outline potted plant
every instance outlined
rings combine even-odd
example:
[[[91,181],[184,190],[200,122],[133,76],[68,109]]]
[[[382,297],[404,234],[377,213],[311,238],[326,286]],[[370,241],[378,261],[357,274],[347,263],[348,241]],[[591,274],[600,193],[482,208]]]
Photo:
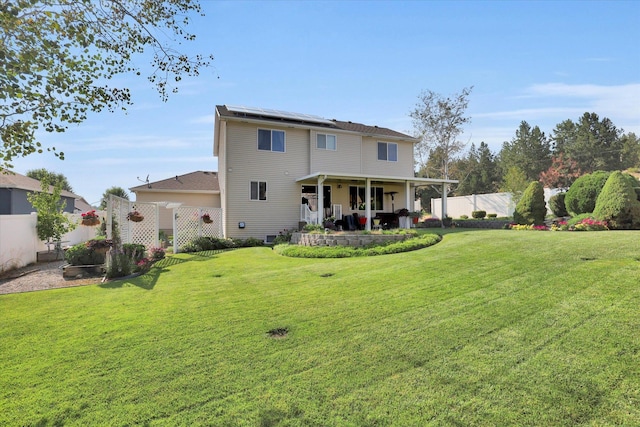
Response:
[[[127,220],[135,222],[141,222],[144,218],[144,217],[141,213],[136,210],[129,212],[127,216]]]
[[[211,218],[209,213],[204,213],[206,214],[203,214],[201,218],[202,218],[203,222],[208,224],[213,222],[213,220]]]
[[[413,219],[412,220],[413,224],[417,224],[422,213],[419,211],[412,211],[414,212],[409,212],[409,217]]]
[[[95,210],[92,210],[81,214],[82,217],[81,224],[85,226],[95,226],[100,224],[100,221],[97,215]]]

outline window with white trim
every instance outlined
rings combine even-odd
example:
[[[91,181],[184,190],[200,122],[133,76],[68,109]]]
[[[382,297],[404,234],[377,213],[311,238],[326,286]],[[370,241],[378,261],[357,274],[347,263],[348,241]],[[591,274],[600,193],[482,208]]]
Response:
[[[267,181],[251,181],[250,186],[250,200],[255,201],[267,201]]]
[[[285,152],[285,132],[278,130],[262,129],[258,129],[258,150],[266,151],[281,152]]]
[[[337,139],[336,135],[327,134],[323,134],[317,133],[317,141],[316,148],[318,149],[335,151],[337,148]]]
[[[393,162],[397,162],[398,158],[398,145],[395,143],[378,142],[378,160]]]

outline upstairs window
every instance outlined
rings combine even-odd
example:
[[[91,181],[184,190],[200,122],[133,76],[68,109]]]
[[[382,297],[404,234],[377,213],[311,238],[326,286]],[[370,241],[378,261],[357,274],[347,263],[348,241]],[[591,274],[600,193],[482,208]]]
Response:
[[[397,162],[398,154],[398,147],[396,143],[392,143],[378,142],[378,160],[393,162]]]
[[[266,181],[251,181],[250,186],[250,199],[254,201],[267,201],[267,185]]]
[[[330,150],[335,151],[337,147],[337,138],[335,135],[325,134],[317,134],[317,146],[316,144],[317,149]]]
[[[266,151],[281,152],[285,152],[285,131],[262,129],[258,129],[258,150]]]

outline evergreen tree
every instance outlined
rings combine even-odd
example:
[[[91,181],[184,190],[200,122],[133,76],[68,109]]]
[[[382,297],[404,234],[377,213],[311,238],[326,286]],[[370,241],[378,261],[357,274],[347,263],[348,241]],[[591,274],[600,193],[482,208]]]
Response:
[[[577,123],[567,120],[556,126],[553,132],[554,150],[555,155],[563,153],[570,159],[576,161],[581,172],[590,173],[597,170],[611,171],[620,169],[623,165],[623,142],[621,138],[621,133],[608,118],[600,119],[596,113],[584,113]]]
[[[544,198],[544,191],[541,183],[537,181],[532,181],[523,194],[521,199],[516,206],[513,217],[515,222],[518,224],[527,225],[543,225],[547,210]]]
[[[504,142],[501,150],[499,154],[499,159],[500,165],[503,171],[508,171],[511,167],[516,167],[524,173],[528,181],[532,181],[537,180],[541,172],[549,168],[551,164],[551,155],[550,142],[538,126],[532,128],[526,121],[522,121],[518,129],[514,138],[509,142]]]
[[[596,205],[593,214],[596,219],[607,221],[610,228],[625,229],[640,227],[640,203],[632,186],[631,181],[618,171],[615,171],[611,173],[597,199]]]
[[[474,144],[472,144],[466,157],[461,161],[458,168],[460,172],[457,178],[460,182],[456,190],[456,195],[479,194],[483,194],[497,192],[501,178],[495,156],[490,150],[486,143],[481,142],[477,150]]]

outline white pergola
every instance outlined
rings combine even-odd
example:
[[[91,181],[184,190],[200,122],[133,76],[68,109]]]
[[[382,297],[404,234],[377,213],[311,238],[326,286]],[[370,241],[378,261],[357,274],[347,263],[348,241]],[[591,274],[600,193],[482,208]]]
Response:
[[[405,189],[405,201],[404,206],[411,211],[411,187],[432,186],[440,186],[442,189],[442,216],[445,217],[447,210],[446,206],[447,202],[447,186],[451,184],[457,184],[458,180],[408,177],[386,176],[362,174],[336,173],[330,172],[318,172],[302,177],[296,180],[298,182],[312,182],[316,183],[318,189],[322,189],[326,180],[337,181],[360,181],[365,183],[365,194],[370,194],[372,182],[404,183]],[[371,204],[370,197],[365,197],[365,214],[366,218],[371,218]],[[323,212],[324,208],[324,202],[323,197],[318,197],[318,201],[317,212]],[[366,230],[371,230],[371,226],[370,221],[366,221]]]

